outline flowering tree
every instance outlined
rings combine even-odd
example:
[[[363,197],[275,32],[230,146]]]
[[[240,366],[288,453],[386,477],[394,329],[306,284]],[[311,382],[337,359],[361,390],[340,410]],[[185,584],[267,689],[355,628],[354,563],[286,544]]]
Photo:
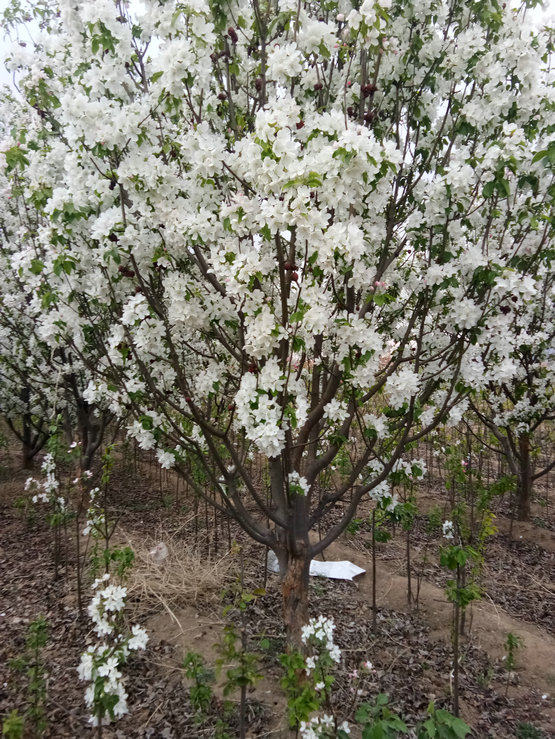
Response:
[[[52,425],[60,414],[69,438],[78,437],[81,453],[80,465],[82,470],[89,469],[94,455],[102,441],[106,427],[113,415],[105,408],[85,401],[84,392],[91,378],[84,364],[68,343],[49,344],[45,328],[52,297],[47,290],[36,289],[36,285],[28,283],[25,273],[38,275],[43,267],[43,252],[36,235],[46,224],[42,210],[45,194],[34,189],[31,194],[23,165],[28,162],[21,144],[10,147],[10,135],[4,137],[6,166],[0,177],[0,187],[4,196],[0,220],[2,239],[0,243],[0,299],[2,306],[0,316],[0,411],[8,425],[22,443],[23,466],[27,468],[46,442]],[[33,124],[24,108],[10,94],[3,101],[4,122],[11,120],[21,133]],[[33,258],[22,270],[18,256],[31,250]],[[59,275],[64,265],[56,263],[53,268]]]
[[[507,278],[523,255],[532,262],[551,235],[552,172],[534,155],[547,146],[546,41],[528,24],[526,5],[514,10],[499,3],[425,0],[310,3],[294,1],[146,0],[134,13],[124,0],[76,4],[65,1],[41,5],[43,32],[33,50],[16,48],[11,63],[35,118],[32,132],[16,133],[26,161],[18,165],[29,181],[27,196],[43,192],[46,225],[38,232],[42,268],[33,271],[34,244],[23,245],[17,261],[36,296],[47,291],[52,302],[39,327],[44,341],[71,346],[94,376],[84,396],[91,404],[105,399],[114,413],[133,415],[128,431],[144,449],[156,449],[161,465],[175,468],[198,494],[233,517],[253,539],[275,550],[282,568],[285,621],[294,640],[307,620],[308,563],[345,529],[363,497],[385,484],[406,449],[449,415],[458,420],[468,391],[513,375],[503,304],[512,288]],[[308,535],[322,521],[325,535],[315,544]],[[208,485],[198,483],[201,469]]]
[[[534,456],[538,456],[539,449],[533,438],[541,425],[555,418],[555,399],[553,391],[555,380],[555,364],[553,360],[554,319],[552,253],[545,251],[544,262],[536,272],[535,279],[529,275],[516,275],[513,297],[517,296],[516,304],[508,300],[503,309],[513,318],[510,327],[513,346],[511,357],[516,369],[509,380],[489,383],[473,406],[474,411],[495,436],[517,482],[517,513],[520,520],[530,519],[533,483],[555,467],[555,461],[551,460],[544,464],[534,464]]]

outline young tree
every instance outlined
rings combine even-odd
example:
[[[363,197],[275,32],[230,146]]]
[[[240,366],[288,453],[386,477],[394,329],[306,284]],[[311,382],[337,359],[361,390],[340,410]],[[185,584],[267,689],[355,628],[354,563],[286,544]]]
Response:
[[[86,396],[90,403],[107,398],[114,413],[134,415],[128,430],[144,449],[156,448],[162,466],[174,466],[196,492],[233,517],[252,538],[276,551],[283,573],[284,615],[290,638],[298,643],[301,625],[307,621],[308,564],[346,528],[362,498],[386,482],[408,446],[434,428],[470,390],[512,375],[502,307],[508,291],[506,276],[523,253],[532,261],[551,236],[552,173],[534,154],[546,148],[547,124],[546,42],[527,22],[526,4],[516,10],[491,2],[347,2],[148,0],[135,10],[122,0],[75,4],[69,1],[51,5],[29,67],[27,49],[11,59],[40,131],[19,135],[30,188],[49,192],[43,210],[50,223],[38,236],[45,256],[40,274],[32,275],[33,248],[30,243],[18,257],[32,287],[54,296],[47,322],[83,358],[99,355]],[[325,534],[317,544],[308,535],[322,521]],[[202,468],[209,485],[199,485],[197,469]],[[329,473],[340,460],[340,482]]]

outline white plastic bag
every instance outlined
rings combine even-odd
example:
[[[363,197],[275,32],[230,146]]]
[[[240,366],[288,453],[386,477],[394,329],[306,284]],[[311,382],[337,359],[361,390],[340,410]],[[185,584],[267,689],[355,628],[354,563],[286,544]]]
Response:
[[[352,581],[354,577],[365,573],[367,571],[348,561],[329,561],[325,562],[312,560],[310,564],[309,576],[315,576],[326,577],[331,579],[348,580]],[[279,565],[277,557],[273,550],[269,550],[267,560],[268,566],[268,570],[275,573],[279,573]]]

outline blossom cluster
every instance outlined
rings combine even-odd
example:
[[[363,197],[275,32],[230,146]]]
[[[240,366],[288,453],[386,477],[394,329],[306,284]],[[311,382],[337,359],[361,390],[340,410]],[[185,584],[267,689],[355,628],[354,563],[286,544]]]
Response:
[[[448,540],[454,539],[455,528],[453,522],[450,520],[445,520],[442,525],[442,533],[444,538]]]
[[[333,619],[321,615],[317,618],[311,618],[308,623],[302,627],[301,634],[302,643],[311,647],[314,653],[306,658],[306,670],[308,674],[317,668],[318,663],[321,658],[325,656],[335,663],[339,663],[341,658],[341,652],[338,646],[334,642],[333,636],[336,626]]]
[[[106,724],[128,712],[127,697],[122,669],[131,651],[145,650],[148,639],[145,629],[138,625],[133,625],[130,633],[124,628],[123,613],[127,591],[125,587],[111,583],[109,573],[94,581],[93,588],[95,593],[88,609],[95,633],[101,638],[99,642],[91,646],[82,654],[80,663],[77,669],[80,680],[90,682],[84,694],[86,703],[91,710],[90,723],[95,726]]]
[[[85,537],[90,534],[95,538],[99,537],[102,533],[105,526],[106,520],[105,511],[97,504],[97,497],[100,492],[99,487],[94,487],[89,492],[89,506],[87,510],[87,517],[85,525],[82,532]]]
[[[288,478],[289,482],[289,490],[293,493],[304,496],[306,496],[310,490],[310,486],[308,482],[305,477],[301,476],[297,471],[294,471],[289,474]]]
[[[316,618],[311,618],[308,623],[302,627],[301,634],[302,641],[311,652],[305,659],[305,668],[307,675],[312,678],[316,692],[322,695],[329,695],[329,691],[333,682],[333,676],[330,672],[330,668],[338,664],[341,659],[341,651],[334,641],[334,633],[336,626],[333,619],[321,615]],[[308,721],[303,721],[300,726],[300,733],[303,739],[325,739],[334,737],[342,737],[350,734],[349,723],[345,721],[338,727],[336,718],[325,713],[312,716]]]
[[[40,481],[32,477],[27,478],[24,487],[25,491],[33,491],[32,500],[33,503],[51,503],[58,511],[63,512],[66,508],[66,500],[59,493],[60,483],[56,474],[56,464],[53,453],[49,452],[44,456],[41,466],[41,471],[44,476]]]
[[[324,713],[323,715],[313,717],[306,722],[301,722],[300,727],[300,734],[303,739],[336,739],[339,737],[351,734],[348,722],[344,721],[338,726],[333,716]]]

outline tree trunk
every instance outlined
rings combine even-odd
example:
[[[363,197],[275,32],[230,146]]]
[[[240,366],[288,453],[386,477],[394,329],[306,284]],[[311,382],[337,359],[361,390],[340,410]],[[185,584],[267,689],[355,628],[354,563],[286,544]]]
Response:
[[[32,469],[34,465],[34,454],[32,449],[24,442],[22,444],[22,468],[26,470]]]
[[[33,459],[35,455],[33,449],[32,431],[29,414],[24,413],[22,417],[22,432],[21,436],[22,448],[22,465],[23,469],[31,469],[33,466]],[[24,398],[28,401],[28,394],[24,392]]]
[[[517,496],[518,514],[518,519],[522,521],[530,519],[531,511],[532,485],[532,467],[530,455],[530,439],[528,434],[523,434],[518,437],[519,453],[519,470]]]
[[[310,559],[307,548],[303,547],[299,553],[289,555],[285,572],[282,583],[283,612],[284,622],[286,627],[288,647],[302,649],[301,629],[308,621],[308,594]]]

